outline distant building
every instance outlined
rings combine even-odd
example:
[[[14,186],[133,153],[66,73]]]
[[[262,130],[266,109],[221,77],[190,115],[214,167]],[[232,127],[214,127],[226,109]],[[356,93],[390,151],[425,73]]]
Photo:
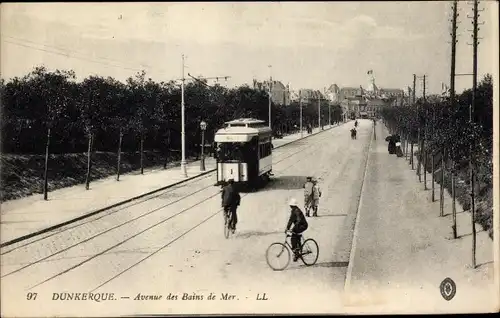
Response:
[[[336,104],[340,103],[341,100],[340,95],[340,89],[337,84],[332,84],[329,88],[325,90],[325,96],[327,100],[331,103]]]
[[[306,89],[300,89],[298,93],[299,97],[299,100],[303,100],[301,101],[306,104],[309,103],[316,102],[319,100],[317,99],[325,100],[326,98],[321,92],[320,90]]]
[[[370,75],[369,82],[365,90],[362,86],[358,87],[343,87],[338,90],[338,99],[342,108],[344,115],[350,118],[367,117],[377,116],[380,112],[381,108],[388,106],[397,106],[407,104],[408,98],[406,97],[403,89],[385,88],[380,88],[375,84],[375,80],[373,76],[373,72],[369,70],[368,74]],[[332,91],[332,93],[328,93],[333,99],[336,84],[333,84],[326,92]]]
[[[254,79],[253,82],[253,88],[256,89],[265,90],[267,93],[269,90],[269,86],[271,86],[271,99],[274,104],[281,105],[285,106],[290,104],[290,90],[289,85],[285,86],[282,82],[273,80],[272,82],[268,81],[260,82]]]

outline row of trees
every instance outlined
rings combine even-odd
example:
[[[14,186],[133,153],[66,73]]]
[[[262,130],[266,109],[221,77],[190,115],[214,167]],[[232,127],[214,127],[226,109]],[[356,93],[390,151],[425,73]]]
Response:
[[[118,136],[123,135],[124,152],[137,150],[137,145],[142,139],[148,149],[180,149],[180,114],[181,92],[179,83],[171,82],[158,83],[146,78],[145,72],[140,73],[123,83],[111,78],[91,76],[79,83],[75,82],[75,74],[71,71],[60,71],[50,72],[40,66],[28,75],[1,83],[2,99],[2,144],[4,153],[44,153],[47,129],[51,129],[51,153],[86,152],[88,135],[94,135],[93,147],[103,151],[117,151]],[[209,142],[216,130],[220,128],[225,121],[240,117],[253,117],[268,121],[268,96],[265,91],[253,89],[247,86],[230,89],[218,85],[210,86],[191,81],[185,88],[186,120],[186,143],[188,152],[199,151],[194,145],[199,143],[199,124],[202,119],[209,125],[206,134]],[[297,102],[287,106],[272,105],[272,125],[276,133],[291,133],[299,123],[299,106]],[[317,103],[303,105],[303,125],[310,123],[317,127]],[[322,100],[321,107],[323,125],[329,122],[329,111],[327,102]],[[337,105],[331,109],[332,121],[340,117],[340,109]]]
[[[50,71],[43,67],[38,67],[24,77],[1,81],[1,140],[3,153],[30,154],[53,153],[89,153],[88,175],[90,171],[92,151],[116,152],[119,161],[121,151],[132,152],[139,151],[141,158],[145,149],[162,152],[167,159],[171,151],[178,152],[181,147],[181,90],[178,82],[156,82],[147,78],[145,72],[138,73],[123,83],[109,77],[91,76],[78,83],[74,71]],[[200,133],[199,123],[203,120],[209,125],[206,132],[207,143],[212,142],[215,131],[221,127],[225,121],[241,117],[252,117],[268,121],[268,96],[266,92],[245,86],[229,89],[219,85],[210,86],[205,82],[189,81],[185,87],[186,119],[185,123],[187,156],[199,153]],[[272,105],[272,126],[275,134],[294,133],[299,125],[300,111],[298,102],[288,106]],[[340,120],[341,112],[339,106],[330,107],[326,101],[321,102],[322,124],[327,124],[331,116],[332,121]],[[316,103],[303,105],[303,124],[318,125],[318,108]],[[118,175],[120,165],[118,161]]]
[[[444,186],[449,185],[448,189],[452,196],[452,210],[453,220],[452,229],[454,238],[457,238],[456,211],[456,194],[458,179],[469,185],[473,182],[474,188],[464,193],[462,198],[464,209],[472,209],[475,196],[482,196],[492,190],[493,184],[492,176],[493,172],[492,156],[493,150],[493,85],[491,75],[486,75],[477,87],[475,109],[471,110],[472,96],[473,90],[469,89],[456,96],[456,103],[452,109],[449,97],[433,96],[418,99],[412,106],[386,108],[382,110],[381,114],[387,126],[392,134],[397,134],[402,137],[404,150],[409,154],[410,163],[414,168],[414,144],[418,144],[417,163],[416,171],[421,182],[423,176],[425,189],[427,189],[427,172],[431,172],[432,184],[432,199],[434,202],[434,182],[435,172],[439,171],[440,181],[440,216],[444,216],[443,198]],[[492,210],[487,212],[481,221],[482,225],[491,230]],[[470,200],[464,200],[464,198],[470,196]],[[474,174],[469,174],[471,168]],[[474,179],[467,179],[472,175]],[[473,256],[476,253],[473,247]],[[473,226],[473,235],[475,230]]]

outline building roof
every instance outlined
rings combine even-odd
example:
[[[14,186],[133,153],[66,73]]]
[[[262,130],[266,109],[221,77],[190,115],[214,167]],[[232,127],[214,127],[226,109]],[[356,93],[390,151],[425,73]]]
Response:
[[[254,79],[253,82],[254,87],[261,89],[268,89],[269,81],[266,81],[260,82]],[[286,86],[280,81],[273,80],[272,83],[272,88],[278,88],[284,90],[286,89]]]
[[[340,89],[338,85],[337,84],[333,84],[331,85],[330,85],[328,89],[325,91],[330,92],[338,92]]]
[[[387,88],[381,88],[380,91],[381,93],[396,94],[403,94],[404,92],[404,90],[403,89]]]

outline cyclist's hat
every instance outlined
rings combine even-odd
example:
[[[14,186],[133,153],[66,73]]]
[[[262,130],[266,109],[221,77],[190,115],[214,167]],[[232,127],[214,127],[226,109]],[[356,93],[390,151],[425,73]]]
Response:
[[[298,206],[297,200],[295,198],[291,198],[289,202],[289,205],[292,206]]]

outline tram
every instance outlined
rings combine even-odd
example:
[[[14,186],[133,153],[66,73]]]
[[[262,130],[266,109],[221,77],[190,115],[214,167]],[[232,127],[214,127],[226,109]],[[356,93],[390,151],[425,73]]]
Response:
[[[268,127],[264,121],[251,118],[240,118],[225,123],[225,127],[218,130],[215,135],[214,140],[216,147],[215,155],[217,164],[217,181],[216,185],[221,185],[231,178],[236,183],[241,183],[251,185],[255,185],[263,181],[269,181],[272,171],[272,130]]]

